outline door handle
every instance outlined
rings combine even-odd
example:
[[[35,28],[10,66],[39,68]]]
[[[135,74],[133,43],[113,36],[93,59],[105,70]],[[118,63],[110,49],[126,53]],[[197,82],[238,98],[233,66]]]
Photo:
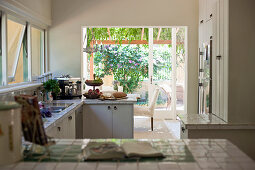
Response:
[[[117,110],[117,108],[118,107],[114,106],[114,110]]]

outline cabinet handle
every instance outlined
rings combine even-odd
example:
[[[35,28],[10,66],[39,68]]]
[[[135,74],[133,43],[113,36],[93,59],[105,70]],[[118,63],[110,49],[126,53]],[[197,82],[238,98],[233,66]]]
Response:
[[[202,24],[204,21],[205,20],[201,20],[200,23]]]
[[[68,119],[71,120],[72,120],[72,116],[69,116]]]
[[[212,18],[213,14],[210,14],[210,18]]]
[[[58,131],[61,131],[61,127],[57,127]]]
[[[183,126],[181,129],[183,133],[185,132],[185,128]]]
[[[117,108],[118,107],[114,106],[114,110],[117,110]]]
[[[112,107],[108,106],[108,110],[112,109],[110,108]]]
[[[215,59],[220,60],[222,56],[220,55],[219,55],[215,57],[217,58]]]

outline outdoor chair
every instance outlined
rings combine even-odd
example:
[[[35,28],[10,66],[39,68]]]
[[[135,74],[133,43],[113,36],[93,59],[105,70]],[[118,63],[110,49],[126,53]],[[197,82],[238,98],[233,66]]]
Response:
[[[155,108],[156,103],[159,93],[159,88],[156,88],[154,91],[154,93],[152,97],[152,99],[149,104],[149,106],[143,106],[135,105],[134,108],[134,116],[143,116],[150,117],[151,119],[151,129],[153,132],[153,119]]]

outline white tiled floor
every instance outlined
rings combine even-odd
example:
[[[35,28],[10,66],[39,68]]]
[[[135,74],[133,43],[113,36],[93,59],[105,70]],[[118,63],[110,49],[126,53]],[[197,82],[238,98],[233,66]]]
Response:
[[[144,117],[135,117],[134,122],[134,138],[137,139],[176,139],[176,138],[170,130],[165,123],[165,121],[161,119],[154,119],[154,129],[155,130],[151,131],[151,125],[150,118]]]

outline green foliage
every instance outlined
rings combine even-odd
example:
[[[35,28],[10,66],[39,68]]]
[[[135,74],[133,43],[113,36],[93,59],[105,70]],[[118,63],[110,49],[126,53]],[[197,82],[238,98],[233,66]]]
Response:
[[[111,40],[115,40],[118,41],[118,39],[120,44],[121,44],[123,39],[124,40],[126,39],[130,41],[135,40],[141,40],[142,30],[142,28],[118,28],[112,27],[114,28],[109,28],[111,37]],[[109,36],[107,28],[87,28],[87,45],[90,46],[90,43],[92,39],[92,31],[95,38],[95,40],[109,40]],[[144,28],[144,36],[143,38],[144,40],[148,40],[148,28]]]
[[[159,40],[171,40],[172,38],[172,28],[161,28],[161,30]],[[157,40],[159,28],[154,28],[153,31],[153,39],[156,40]]]
[[[154,45],[153,56],[153,79],[156,80],[170,80],[171,76],[172,65],[171,60],[171,48],[169,48],[169,45]]]
[[[118,80],[126,93],[131,93],[139,86],[139,82],[143,81],[144,79],[148,78],[148,45],[114,45],[110,46],[104,46],[106,47],[102,53],[98,52],[94,53],[94,69],[95,73],[101,77],[113,74],[115,80]],[[171,76],[172,65],[171,60],[171,49],[172,45],[170,44],[168,45],[154,45],[153,58],[153,74],[154,80],[170,80]],[[141,38],[142,28],[110,28],[111,39],[121,42],[121,41],[126,39],[130,41],[135,40],[140,40]],[[185,52],[185,47],[183,43],[184,42],[185,32],[185,28],[178,28],[177,35],[177,42],[179,42],[176,48],[177,56],[177,67],[182,67],[184,62]],[[109,40],[109,36],[107,28],[87,28],[88,38],[88,44],[89,46],[92,38],[92,30],[96,40]],[[172,40],[172,28],[162,28],[159,40]],[[154,40],[157,39],[159,29],[154,27],[153,32]],[[144,40],[148,40],[148,35],[149,29],[145,27],[144,32]],[[88,60],[90,56],[89,54]]]
[[[123,86],[123,90],[127,93],[131,93],[139,86],[139,82],[144,80],[142,79],[147,78],[148,78],[148,51],[143,48],[144,47],[140,48],[138,46],[134,47],[129,46],[114,45],[116,46],[106,46],[105,50],[101,53],[99,52],[95,53],[94,57],[94,63],[96,67],[95,69],[95,73],[101,77],[104,77],[104,75],[111,75],[113,72],[114,78],[114,79],[119,81],[121,86]]]
[[[55,80],[51,79],[43,83],[43,85],[44,89],[48,92],[52,92],[56,94],[58,94],[60,91],[59,85],[57,80]]]
[[[98,52],[94,54],[94,63],[95,67],[94,69],[95,73],[101,77],[112,74],[114,75],[114,79],[119,81],[121,86],[123,86],[124,92],[131,93],[139,86],[139,82],[143,81],[144,79],[148,78],[148,57],[149,53],[148,46],[130,45],[114,45],[112,46],[105,46],[105,50],[102,53]],[[171,64],[171,48],[168,47],[168,45],[159,45],[154,49],[153,68],[153,74],[154,80],[170,80],[172,67]]]

